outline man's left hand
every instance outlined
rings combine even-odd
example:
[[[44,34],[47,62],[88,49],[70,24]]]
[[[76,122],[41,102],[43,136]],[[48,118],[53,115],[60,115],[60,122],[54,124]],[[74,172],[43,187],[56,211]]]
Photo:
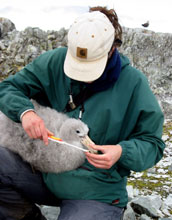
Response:
[[[122,147],[119,145],[90,145],[90,147],[94,149],[102,152],[102,154],[94,154],[87,152],[85,153],[87,158],[88,162],[97,168],[105,169],[109,169],[120,159],[122,152]]]

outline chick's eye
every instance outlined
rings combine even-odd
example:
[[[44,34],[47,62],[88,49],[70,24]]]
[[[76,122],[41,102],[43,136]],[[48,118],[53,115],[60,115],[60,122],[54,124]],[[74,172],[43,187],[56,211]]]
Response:
[[[76,130],[76,133],[80,133],[80,131],[78,130]]]

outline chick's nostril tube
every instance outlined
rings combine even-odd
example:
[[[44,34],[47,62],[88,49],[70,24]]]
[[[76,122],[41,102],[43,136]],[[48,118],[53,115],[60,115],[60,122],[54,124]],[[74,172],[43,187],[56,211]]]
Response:
[[[91,153],[93,153],[97,154],[97,150],[92,149],[90,146],[92,144],[94,144],[94,142],[90,139],[88,135],[85,136],[81,139],[81,143],[86,147],[88,148]]]

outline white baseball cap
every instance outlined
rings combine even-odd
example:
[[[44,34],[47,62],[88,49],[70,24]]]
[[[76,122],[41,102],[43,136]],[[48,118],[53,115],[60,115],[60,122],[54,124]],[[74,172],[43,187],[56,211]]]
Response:
[[[106,66],[108,55],[114,41],[115,34],[115,30],[113,26],[109,20],[106,15],[98,11],[93,11],[95,12],[91,12],[83,14],[75,20],[68,33],[68,48],[64,64],[64,71],[67,76],[75,80],[86,82],[93,81],[99,78],[102,74]]]

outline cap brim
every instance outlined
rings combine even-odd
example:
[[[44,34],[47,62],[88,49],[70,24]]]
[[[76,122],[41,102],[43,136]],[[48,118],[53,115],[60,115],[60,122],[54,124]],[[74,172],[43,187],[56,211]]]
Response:
[[[79,81],[88,82],[93,81],[99,78],[102,74],[105,68],[107,62],[108,56],[108,55],[105,56],[97,60],[93,61],[84,61],[76,59],[70,54],[69,50],[68,49],[66,56],[64,64],[64,71],[67,76],[72,79]]]

